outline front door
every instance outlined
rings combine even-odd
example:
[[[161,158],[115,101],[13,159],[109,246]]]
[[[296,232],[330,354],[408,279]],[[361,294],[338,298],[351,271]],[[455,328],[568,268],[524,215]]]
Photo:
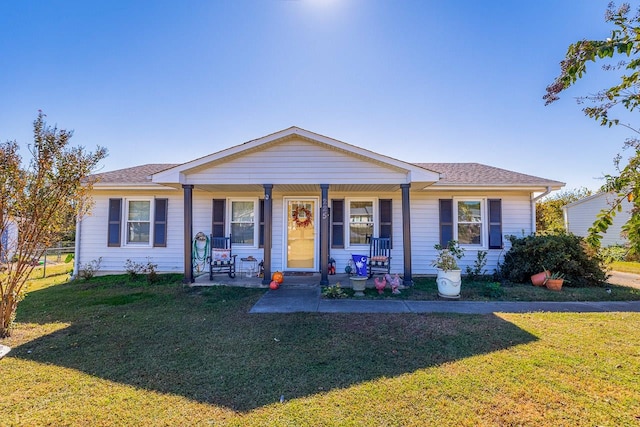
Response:
[[[285,270],[310,271],[317,271],[316,249],[317,245],[316,212],[317,200],[311,199],[286,199],[286,241]]]

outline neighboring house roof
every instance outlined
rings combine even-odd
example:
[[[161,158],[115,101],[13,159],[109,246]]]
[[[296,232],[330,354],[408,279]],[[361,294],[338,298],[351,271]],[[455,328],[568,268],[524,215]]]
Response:
[[[555,189],[564,186],[563,182],[556,181],[520,173],[486,165],[478,163],[416,163],[416,165],[425,168],[441,173],[441,180],[435,185],[440,186],[472,185],[495,186],[549,186]]]
[[[604,199],[604,203],[607,204],[616,197],[616,193],[608,192],[600,192],[583,198],[563,206],[563,209],[565,209],[583,204],[589,202],[593,201],[596,199]]]

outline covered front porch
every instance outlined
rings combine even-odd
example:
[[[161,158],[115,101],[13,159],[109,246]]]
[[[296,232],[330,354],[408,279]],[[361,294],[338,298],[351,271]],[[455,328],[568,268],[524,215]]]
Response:
[[[195,282],[192,267],[192,240],[196,231],[217,237],[232,237],[238,247],[238,259],[250,256],[263,261],[264,274],[261,285],[268,285],[273,271],[303,271],[307,273],[319,273],[318,284],[327,285],[332,283],[329,277],[328,262],[331,257],[344,261],[368,248],[366,237],[382,237],[391,239],[394,255],[392,270],[402,276],[404,285],[412,284],[411,247],[410,190],[420,191],[440,180],[439,173],[366,150],[298,128],[293,127],[175,167],[153,175],[152,182],[183,190],[185,282]]]
[[[274,272],[281,271],[302,283],[315,281],[322,286],[334,284],[335,280],[330,273],[329,260],[336,258],[338,262],[333,264],[336,273],[343,273],[347,263],[351,263],[352,255],[371,255],[369,244],[371,237],[385,237],[396,244],[391,250],[393,258],[393,272],[403,277],[403,285],[408,286],[412,285],[410,213],[410,183],[393,184],[364,184],[346,186],[342,184],[293,185],[269,184],[262,185],[258,194],[258,186],[240,188],[234,185],[216,186],[201,184],[183,185],[184,199],[184,242],[185,282],[194,282],[199,273],[192,268],[194,256],[192,238],[202,227],[194,228],[194,221],[213,223],[214,237],[217,225],[225,223],[225,199],[228,206],[238,200],[243,204],[260,207],[251,223],[249,245],[242,239],[238,242],[238,234],[233,234],[229,226],[221,225],[217,234],[235,242],[231,254],[236,256],[236,267],[239,276],[245,275],[248,258],[262,263],[264,274],[261,285],[267,286]],[[194,192],[199,192],[199,203],[210,194],[215,194],[212,219],[193,218],[199,212],[194,207]],[[237,213],[227,206],[227,224]],[[304,211],[305,224],[300,224],[299,211]],[[349,276],[343,276],[341,284],[345,287]],[[202,264],[201,269],[209,269]]]
[[[216,286],[229,286],[253,288],[268,288],[270,281],[255,275],[248,276],[245,272],[238,272],[235,278],[230,278],[226,273],[214,274],[213,280],[209,280],[209,274],[195,274],[191,286],[199,287]],[[287,288],[291,288],[300,287],[305,288],[325,286],[332,286],[339,283],[341,287],[350,288],[350,274],[342,273],[338,273],[334,275],[328,275],[327,284],[322,284],[322,274],[317,272],[313,273],[297,273],[285,272],[284,276],[284,280],[280,287]],[[374,277],[367,279],[367,287],[374,288]]]

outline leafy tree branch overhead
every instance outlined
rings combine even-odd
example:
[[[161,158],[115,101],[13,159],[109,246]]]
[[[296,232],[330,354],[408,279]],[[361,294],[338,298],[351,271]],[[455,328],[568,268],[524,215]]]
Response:
[[[602,191],[612,191],[618,194],[611,206],[600,213],[589,231],[588,242],[599,247],[602,236],[613,222],[613,218],[622,208],[622,201],[627,198],[632,204],[631,218],[622,228],[628,238],[632,252],[640,253],[640,138],[640,129],[636,123],[626,123],[619,117],[624,110],[634,113],[640,104],[640,7],[633,10],[629,2],[617,7],[613,2],[608,5],[604,19],[613,26],[610,34],[602,40],[582,40],[570,45],[564,58],[560,63],[560,74],[546,89],[544,98],[546,106],[560,99],[559,94],[573,85],[586,76],[587,64],[600,62],[604,71],[610,71],[616,83],[594,94],[577,98],[580,104],[586,104],[583,110],[586,116],[594,119],[604,126],[622,125],[635,135],[624,141],[623,148],[632,152],[626,160],[621,154],[613,160],[617,171],[617,175],[606,175]],[[616,63],[610,63],[614,59],[621,59]]]

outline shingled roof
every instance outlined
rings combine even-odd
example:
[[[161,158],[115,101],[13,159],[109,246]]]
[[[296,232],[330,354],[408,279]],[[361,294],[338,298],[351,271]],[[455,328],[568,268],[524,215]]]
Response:
[[[138,166],[101,173],[93,175],[92,177],[97,179],[98,184],[147,184],[151,183],[151,175],[176,166],[179,164],[146,164],[144,165]]]
[[[486,165],[477,163],[415,163],[415,165],[437,172],[441,173],[441,180],[436,185],[481,185],[494,186],[498,185],[517,186],[564,186],[562,182],[547,179],[520,173]]]
[[[415,163],[414,165],[436,172],[441,173],[441,180],[435,185],[499,186],[563,186],[564,183],[477,163]],[[177,164],[147,164],[93,175],[98,179],[98,185],[117,184],[151,184],[151,175],[179,165]]]

